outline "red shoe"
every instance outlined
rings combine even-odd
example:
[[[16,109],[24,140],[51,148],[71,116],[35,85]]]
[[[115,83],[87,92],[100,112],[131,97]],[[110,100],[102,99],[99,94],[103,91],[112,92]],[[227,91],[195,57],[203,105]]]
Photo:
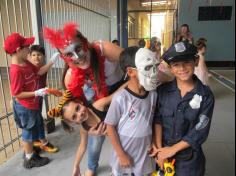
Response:
[[[58,147],[53,146],[52,144],[48,142],[47,145],[41,145],[40,148],[46,152],[50,153],[54,153],[59,151]]]
[[[40,147],[42,144],[40,140],[37,140],[33,142],[33,146],[36,147]]]

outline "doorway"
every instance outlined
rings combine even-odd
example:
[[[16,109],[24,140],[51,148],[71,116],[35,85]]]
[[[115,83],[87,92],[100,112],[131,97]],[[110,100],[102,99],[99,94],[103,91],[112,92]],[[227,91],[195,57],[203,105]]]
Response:
[[[176,32],[177,20],[177,0],[127,0],[128,20],[128,46],[132,46],[137,45],[141,39],[144,39],[146,42],[145,48],[150,46],[150,39],[153,37],[157,37],[160,41],[162,45],[162,48],[168,48],[173,42],[175,38]]]

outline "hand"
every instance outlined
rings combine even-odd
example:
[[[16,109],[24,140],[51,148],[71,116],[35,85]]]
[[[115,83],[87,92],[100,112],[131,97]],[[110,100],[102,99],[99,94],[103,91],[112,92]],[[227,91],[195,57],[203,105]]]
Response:
[[[175,155],[176,153],[174,149],[172,148],[174,147],[165,147],[157,149],[158,155],[158,159],[165,160],[163,159],[167,159]]]
[[[34,92],[34,93],[36,97],[39,96],[43,96],[47,94],[47,89],[49,88],[42,88],[37,90]]]
[[[106,126],[103,122],[101,123],[97,126],[91,127],[88,132],[88,134],[93,135],[105,135],[106,131]]]
[[[51,56],[50,61],[53,63],[55,63],[59,57],[57,57],[61,54],[58,52],[56,52]]]
[[[124,153],[123,155],[117,157],[119,157],[119,163],[122,168],[127,168],[132,167],[133,163],[133,160],[128,154]]]
[[[164,163],[169,161],[166,159],[162,160],[164,159],[159,159],[157,156],[155,159],[156,162],[160,168],[160,170],[164,170]]]
[[[157,148],[154,144],[150,144],[152,145],[148,148],[148,151],[149,157],[154,157],[155,158],[157,156],[158,152],[157,153]]]
[[[72,174],[72,176],[81,176],[80,169],[79,167],[74,167]]]

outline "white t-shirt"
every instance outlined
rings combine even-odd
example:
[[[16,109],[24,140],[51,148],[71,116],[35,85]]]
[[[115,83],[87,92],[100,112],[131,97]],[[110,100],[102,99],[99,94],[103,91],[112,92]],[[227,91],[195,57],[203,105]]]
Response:
[[[105,72],[106,80],[105,80],[107,85],[110,86],[116,83],[121,80],[121,79],[124,74],[121,68],[120,69],[119,61],[115,61],[113,62],[109,61],[106,57],[105,62]],[[104,55],[103,50],[102,40],[101,40],[94,42],[97,43],[99,45],[102,55]]]
[[[111,125],[115,126],[122,146],[123,150],[127,153],[132,157],[135,165],[131,168],[124,169],[120,167],[118,158],[113,148],[111,161],[112,165],[111,166],[113,170],[114,174],[133,173],[138,176],[146,174],[149,174],[155,170],[155,163],[153,159],[148,156],[148,148],[150,147],[152,139],[152,127],[153,117],[155,109],[157,97],[156,91],[152,91],[148,92],[145,96],[140,96],[136,94],[127,88],[125,88],[116,93],[113,98],[105,119],[105,123]]]
[[[106,80],[105,80],[107,85],[110,86],[116,83],[121,80],[123,75],[123,71],[121,69],[118,61],[112,62],[110,62],[110,61],[106,59],[105,62],[105,72]]]

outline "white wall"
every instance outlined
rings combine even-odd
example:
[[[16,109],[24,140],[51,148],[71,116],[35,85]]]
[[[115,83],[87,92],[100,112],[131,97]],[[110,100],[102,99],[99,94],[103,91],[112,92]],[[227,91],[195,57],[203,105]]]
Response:
[[[110,0],[111,2],[111,8],[110,6],[111,12],[111,37],[110,35],[111,41],[118,38],[117,35],[117,0]]]

